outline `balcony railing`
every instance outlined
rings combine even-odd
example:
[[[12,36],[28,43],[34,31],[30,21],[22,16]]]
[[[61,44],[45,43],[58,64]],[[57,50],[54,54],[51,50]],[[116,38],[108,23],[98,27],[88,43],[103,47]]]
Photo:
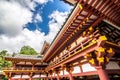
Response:
[[[65,60],[69,57],[70,57],[75,54],[76,54],[77,51],[80,50],[82,51],[83,49],[94,41],[95,41],[99,38],[100,34],[99,35],[98,31],[95,31],[92,35],[92,36],[85,37],[87,38],[85,39],[75,46],[69,51],[68,51],[63,55],[49,64],[50,65],[46,68],[50,68],[55,65]]]
[[[44,68],[33,68],[35,69],[30,68],[26,68],[22,67],[23,68],[18,68],[14,69],[13,67],[9,68],[5,68],[2,70],[44,70]]]

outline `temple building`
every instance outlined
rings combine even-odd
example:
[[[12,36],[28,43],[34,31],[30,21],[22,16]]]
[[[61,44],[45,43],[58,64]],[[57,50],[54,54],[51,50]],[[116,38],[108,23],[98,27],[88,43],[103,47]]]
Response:
[[[120,80],[120,0],[65,0],[64,2],[74,6],[74,9],[73,9],[64,23],[61,30],[59,32],[51,44],[50,44],[45,41],[41,53],[44,56],[29,56],[25,57],[25,56],[21,57],[16,55],[12,57],[5,57],[6,60],[12,61],[13,65],[12,69],[5,69],[4,71],[5,75],[10,79],[8,80],[32,80],[36,79],[49,80]]]

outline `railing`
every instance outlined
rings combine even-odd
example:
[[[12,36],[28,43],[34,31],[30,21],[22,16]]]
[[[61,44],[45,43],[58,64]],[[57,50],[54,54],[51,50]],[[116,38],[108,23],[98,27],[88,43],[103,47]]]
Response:
[[[5,68],[2,70],[45,70],[42,68],[33,68],[35,69],[30,68],[26,68],[22,67],[23,68],[15,68],[17,69],[11,68]]]
[[[49,68],[57,64],[57,63],[61,63],[60,62],[65,60],[65,59],[69,57],[79,50],[81,50],[92,42],[92,40],[94,40],[99,39],[97,38],[101,35],[98,33],[98,30],[96,31],[92,34],[92,37],[90,36],[85,39],[74,47],[69,51],[68,51],[63,55],[54,61],[50,63],[48,67],[46,68]]]

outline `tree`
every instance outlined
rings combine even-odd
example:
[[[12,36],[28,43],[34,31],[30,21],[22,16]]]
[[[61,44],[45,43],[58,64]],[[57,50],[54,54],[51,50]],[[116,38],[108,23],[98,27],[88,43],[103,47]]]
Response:
[[[2,50],[0,53],[1,58],[2,57],[6,55],[8,51],[6,50]]]
[[[1,80],[8,80],[6,76]]]
[[[21,49],[19,54],[32,55],[36,55],[37,53],[34,49],[29,46],[23,46]]]
[[[6,61],[4,58],[7,54],[8,56],[7,52],[9,51],[5,50],[1,50],[3,51],[0,51],[0,70],[1,70],[6,67],[11,67],[12,65],[13,64],[9,61]]]

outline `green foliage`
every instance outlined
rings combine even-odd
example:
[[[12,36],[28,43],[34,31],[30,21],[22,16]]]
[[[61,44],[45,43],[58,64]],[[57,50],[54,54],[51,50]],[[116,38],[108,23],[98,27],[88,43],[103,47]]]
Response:
[[[8,80],[7,77],[5,77],[1,80]]]
[[[4,56],[8,55],[7,52],[7,50],[3,50],[1,51],[0,52],[0,70],[1,70],[6,67],[11,67],[12,65],[13,64],[9,61],[6,61],[4,58]]]
[[[7,50],[3,50],[0,52],[0,56],[5,56],[6,55],[8,51]]]
[[[31,55],[37,55],[37,53],[34,49],[29,46],[23,46],[20,51],[20,54]]]

